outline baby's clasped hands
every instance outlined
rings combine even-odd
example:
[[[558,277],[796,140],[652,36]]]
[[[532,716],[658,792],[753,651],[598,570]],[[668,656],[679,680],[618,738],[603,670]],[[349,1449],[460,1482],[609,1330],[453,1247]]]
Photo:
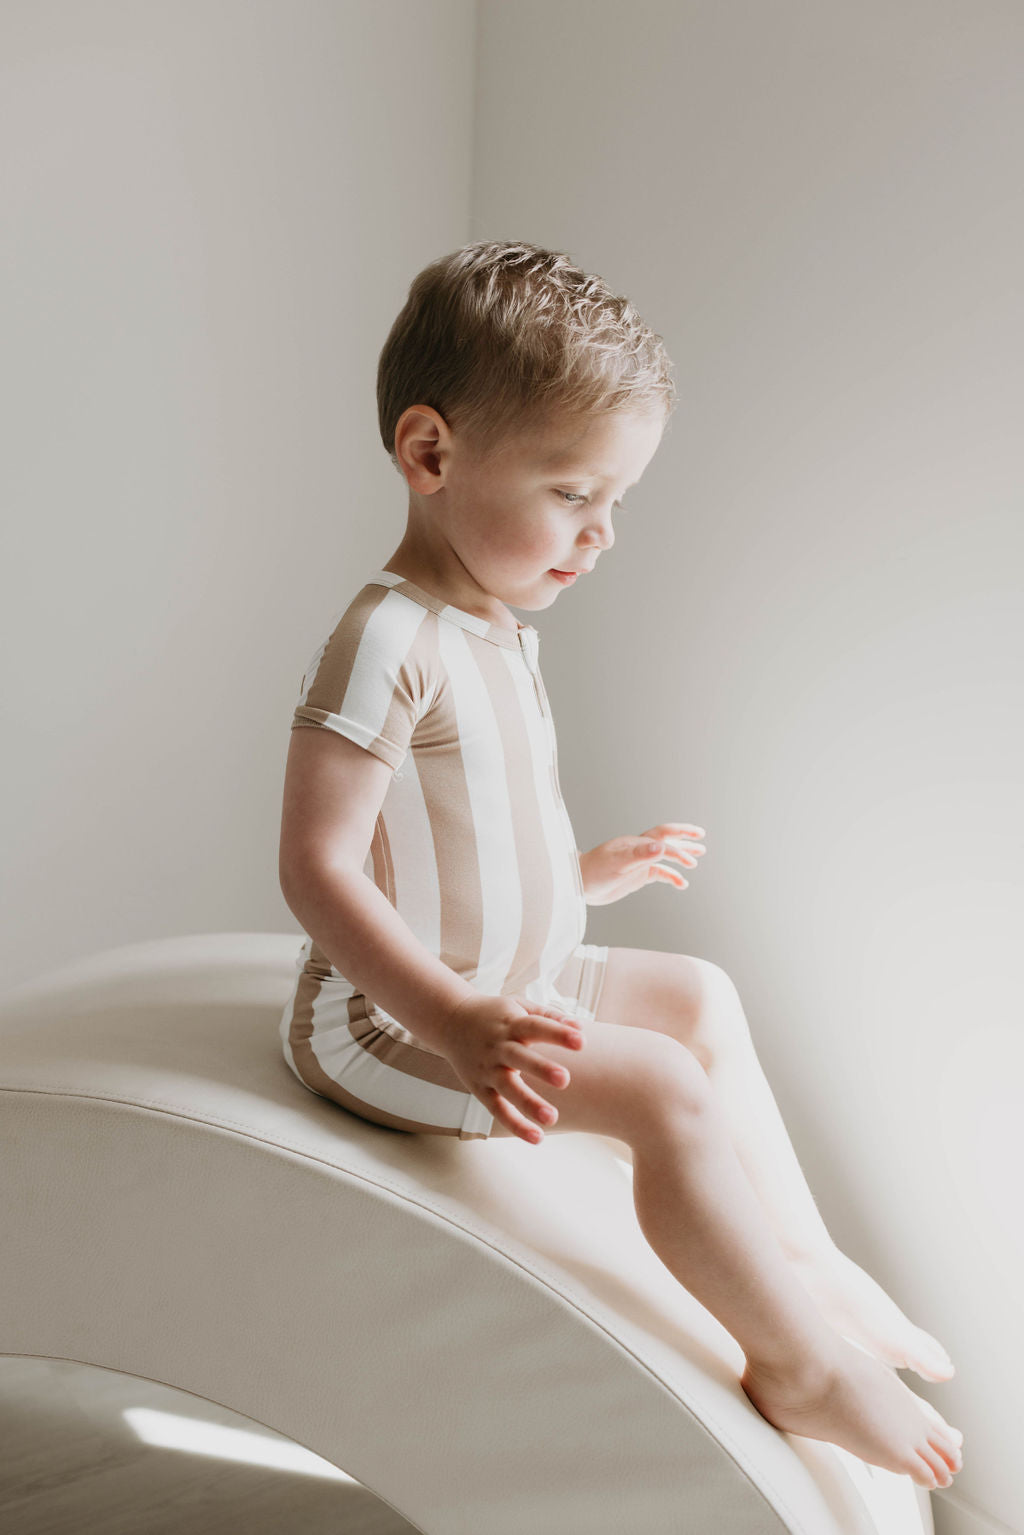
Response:
[[[451,1026],[443,1051],[462,1082],[497,1119],[516,1135],[534,1145],[544,1139],[538,1124],[553,1124],[559,1116],[551,1104],[523,1081],[520,1073],[524,1070],[562,1089],[571,1081],[567,1070],[528,1045],[529,1040],[545,1041],[567,1048],[582,1049],[583,1037],[576,1021],[560,1009],[538,1004],[523,997],[482,995],[461,1002],[450,1015]]]

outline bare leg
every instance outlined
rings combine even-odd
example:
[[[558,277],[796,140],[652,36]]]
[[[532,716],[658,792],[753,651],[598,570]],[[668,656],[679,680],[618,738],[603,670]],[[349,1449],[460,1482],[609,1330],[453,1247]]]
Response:
[[[742,1168],[713,1092],[700,1109],[653,1117],[632,1136],[635,1208],[642,1232],[663,1263],[735,1337],[748,1359],[740,1384],[762,1415],[779,1428],[839,1444],[867,1461],[910,1476],[923,1487],[948,1486],[961,1463],[956,1432],[884,1365],[840,1338],[812,1305],[776,1238]]]
[[[866,1461],[909,1475],[923,1487],[948,1486],[961,1463],[958,1431],[904,1385],[894,1371],[835,1332],[811,1300],[783,1250],[741,1164],[711,1082],[690,1050],[661,1033],[594,1020],[588,1024],[583,1048],[577,1051],[551,1042],[508,1069],[507,1104],[553,1131],[580,1132],[620,1138],[633,1150],[633,1201],[641,1230],[660,1261],[735,1338],[747,1358],[740,1384],[759,1412],[776,1427],[843,1446]],[[538,1094],[556,1084],[557,1108]],[[497,1127],[516,1133],[499,1115]]]
[[[718,1100],[742,1166],[788,1259],[824,1317],[841,1334],[894,1368],[910,1367],[929,1380],[948,1380],[955,1372],[946,1352],[934,1337],[915,1326],[877,1283],[834,1244],[811,1194],[773,1095],[759,1063],[737,988],[722,967],[691,956],[618,947],[611,949],[599,1004],[601,1018],[635,1032],[660,1034],[680,1042],[701,1063]],[[615,1149],[629,1159],[630,1149],[619,1140]]]
[[[741,1162],[789,1259],[824,1316],[841,1334],[865,1346],[875,1356],[896,1367],[910,1367],[929,1380],[946,1380],[955,1373],[951,1360],[936,1339],[913,1324],[874,1280],[835,1246],[815,1204],[769,1084],[760,1065],[736,988],[721,971],[708,987],[705,1026],[706,1052],[704,1064]]]
[[[599,1017],[613,1023],[667,1035],[685,1046],[700,1061],[715,1090],[740,1159],[787,1257],[811,1258],[833,1249],[833,1243],[808,1187],[773,1096],[758,1061],[737,988],[722,967],[693,957],[638,949],[612,948],[600,998]]]

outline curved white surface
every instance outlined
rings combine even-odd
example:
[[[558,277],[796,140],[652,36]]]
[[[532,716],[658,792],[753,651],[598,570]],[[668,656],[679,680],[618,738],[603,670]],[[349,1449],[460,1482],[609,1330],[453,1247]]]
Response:
[[[737,1383],[744,1357],[735,1341],[672,1277],[644,1241],[633,1210],[628,1170],[599,1137],[550,1135],[540,1145],[409,1135],[368,1124],[303,1088],[282,1061],[276,1031],[302,938],[276,934],[212,934],[167,939],[104,952],[0,998],[0,1352],[83,1361],[167,1383],[246,1414],[343,1467],[429,1535],[620,1535],[627,1527],[652,1535],[932,1535],[928,1495],[909,1481],[824,1444],[775,1431],[753,1408]]]

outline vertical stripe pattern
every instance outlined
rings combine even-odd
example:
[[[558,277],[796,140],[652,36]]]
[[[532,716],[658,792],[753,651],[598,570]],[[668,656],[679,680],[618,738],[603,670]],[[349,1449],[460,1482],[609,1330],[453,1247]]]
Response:
[[[520,993],[593,1018],[608,950],[582,943],[587,918],[574,835],[559,787],[554,724],[538,667],[538,632],[529,624],[507,629],[451,606],[391,571],[377,571],[340,615],[304,673],[291,728],[333,729],[394,768],[363,870],[428,950],[486,995]],[[286,1062],[305,1086],[380,1124],[476,1139],[489,1133],[493,1118],[457,1078],[446,1059],[422,1047],[406,1025],[386,1014],[307,937],[298,957],[296,980],[279,1028]]]

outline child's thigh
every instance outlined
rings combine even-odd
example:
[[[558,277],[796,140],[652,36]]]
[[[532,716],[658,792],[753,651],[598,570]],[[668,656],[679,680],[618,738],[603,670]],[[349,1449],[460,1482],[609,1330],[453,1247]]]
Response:
[[[524,1069],[522,1079],[557,1110],[559,1117],[554,1125],[541,1125],[546,1134],[573,1131],[608,1135],[634,1146],[639,1137],[659,1135],[666,1122],[678,1122],[680,1111],[703,1107],[710,1091],[707,1076],[692,1053],[674,1039],[662,1034],[595,1020],[582,1023],[583,1048],[575,1051],[546,1041],[530,1046],[549,1060],[568,1069],[570,1080],[566,1087],[557,1087],[542,1077]],[[491,1136],[515,1134],[496,1117]],[[534,1123],[533,1115],[511,1096],[512,1105]]]
[[[669,1034],[702,1058],[709,1015],[717,1011],[709,1005],[716,978],[725,979],[718,967],[699,958],[678,953],[610,946],[599,1001],[600,1015],[604,1021]]]

